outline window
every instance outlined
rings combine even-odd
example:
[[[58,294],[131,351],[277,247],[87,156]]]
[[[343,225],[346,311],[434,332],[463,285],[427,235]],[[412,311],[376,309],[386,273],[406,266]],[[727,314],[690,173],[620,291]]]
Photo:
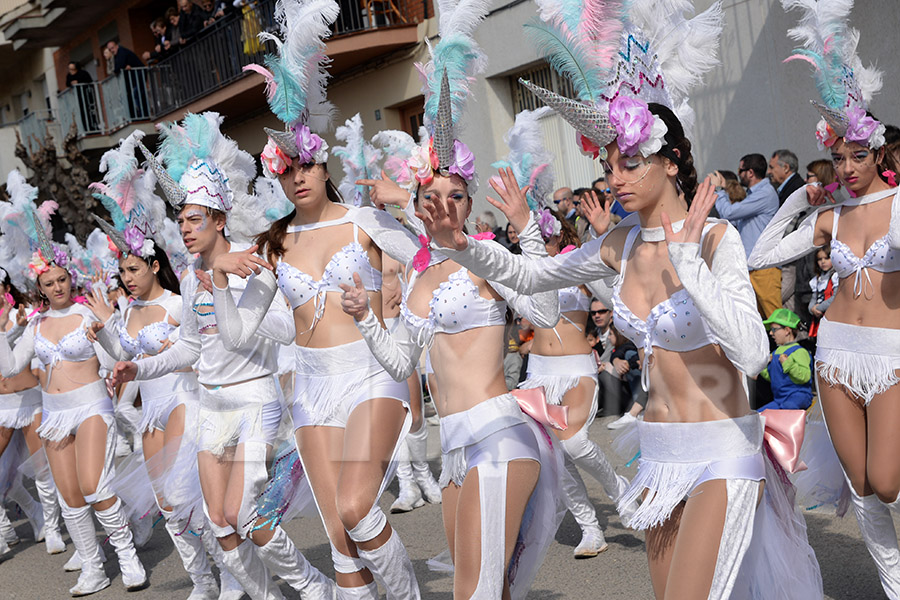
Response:
[[[424,125],[424,97],[420,96],[398,107],[400,113],[403,129],[406,133],[410,134],[417,143],[420,142],[419,133],[420,128]]]

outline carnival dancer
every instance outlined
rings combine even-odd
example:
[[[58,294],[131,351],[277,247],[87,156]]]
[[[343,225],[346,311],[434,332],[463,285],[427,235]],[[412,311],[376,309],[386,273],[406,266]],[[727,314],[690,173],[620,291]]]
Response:
[[[145,382],[195,365],[200,386],[199,435],[197,460],[204,507],[212,531],[224,551],[223,563],[251,598],[271,600],[283,597],[268,572],[277,574],[306,599],[330,598],[334,584],[308,563],[281,527],[255,529],[256,499],[268,479],[267,464],[282,416],[283,402],[277,380],[277,345],[290,343],[294,327],[283,300],[275,301],[258,332],[237,344],[227,343],[222,335],[223,318],[214,308],[208,271],[222,257],[247,255],[250,246],[225,237],[226,226],[232,235],[245,228],[242,218],[261,209],[247,191],[255,170],[252,157],[219,131],[223,119],[217,113],[188,114],[182,123],[163,125],[160,155],[169,170],[164,170],[153,154],[145,153],[170,203],[178,210],[178,220],[187,250],[200,255],[199,259],[181,280],[182,307],[179,338],[164,352],[115,365],[116,383],[136,379]],[[240,298],[245,284],[241,277],[233,277],[231,290]]]
[[[101,289],[94,289],[86,304],[98,319],[91,331],[110,355],[120,361],[158,354],[171,343],[180,324],[183,304],[177,279],[164,248],[156,242],[165,220],[164,201],[154,194],[156,176],[139,168],[134,152],[144,133],[136,131],[102,156],[100,170],[105,173],[104,182],[90,185],[113,219],[112,224],[96,217],[117,255],[119,277],[133,299],[119,316],[107,302]],[[153,497],[127,502],[142,508],[157,506],[166,520],[165,527],[194,585],[189,600],[215,599],[219,597],[219,587],[211,570],[204,543],[213,555],[221,557],[221,549],[210,532],[200,506],[200,486],[196,468],[194,433],[199,425],[197,398],[199,394],[196,374],[189,367],[154,379],[126,385],[140,390],[142,417],[137,429],[142,441],[144,465],[153,487]],[[226,594],[238,598],[243,592],[223,567],[221,571]],[[143,486],[121,483],[118,488],[124,487],[132,494]],[[180,453],[194,453],[177,461]]]
[[[900,446],[895,425],[900,417],[900,312],[897,308],[900,291],[900,208],[896,178],[898,167],[885,147],[885,126],[867,111],[868,103],[882,85],[881,73],[872,67],[865,68],[855,52],[860,33],[848,24],[852,2],[842,0],[798,1],[783,2],[784,9],[801,8],[800,22],[788,35],[802,46],[791,59],[802,59],[815,65],[814,77],[823,102],[813,102],[822,116],[815,131],[820,150],[828,149],[840,184],[848,190],[850,197],[838,206],[831,206],[834,187],[805,186],[790,196],[761,235],[748,260],[752,268],[785,264],[824,246],[830,246],[832,262],[840,281],[826,315],[819,321],[815,359],[818,392],[829,433],[851,491],[851,503],[865,543],[876,564],[883,588],[890,599],[900,598],[900,552],[890,510],[900,510],[900,467],[896,459]],[[811,204],[821,206],[793,232],[783,237],[786,225]]]
[[[9,378],[0,377],[0,457],[13,450],[15,431],[21,431],[27,448],[27,455],[31,457],[42,450],[41,441],[37,431],[41,423],[41,390],[39,381],[33,369],[25,368],[19,374]],[[22,484],[21,477],[16,471],[18,464],[10,464],[12,472],[11,481],[0,482],[3,486],[10,485],[5,496],[18,504],[31,523],[36,542],[45,541],[48,554],[57,554],[65,551],[65,544],[61,536],[59,524],[60,510],[55,486],[49,472],[45,469],[34,479],[40,502],[36,502]],[[5,269],[0,268],[0,311],[8,314],[15,313],[15,318],[8,319],[5,334],[11,347],[21,337],[27,325],[26,300]],[[0,556],[9,552],[8,544],[18,541],[4,510],[0,508],[4,525],[9,524],[10,539],[5,539],[5,535],[0,535]],[[3,244],[27,243],[27,238],[17,239],[10,227],[4,227]],[[19,261],[13,259],[4,263],[11,268]],[[20,272],[15,275],[24,280],[24,273]],[[7,528],[0,525],[3,534],[7,534]],[[19,256],[23,255],[20,248],[28,246],[19,246]]]
[[[435,202],[422,217],[440,250],[474,272],[525,293],[577,285],[600,278],[614,278],[613,306],[617,328],[643,350],[642,380],[650,394],[644,420],[637,424],[641,455],[638,472],[618,507],[644,497],[628,524],[646,532],[651,579],[657,598],[822,598],[821,576],[801,518],[782,483],[784,474],[763,453],[763,419],[749,408],[743,374],[762,371],[767,357],[766,333],[756,311],[744,253],[737,231],[723,221],[706,219],[716,195],[708,181],[697,187],[690,142],[684,132],[688,91],[715,62],[715,49],[722,24],[720,4],[691,19],[685,19],[685,3],[632,1],[622,20],[622,4],[608,1],[591,7],[547,0],[539,2],[543,21],[530,26],[554,65],[567,65],[580,101],[571,100],[523,82],[574,126],[583,149],[605,157],[604,169],[620,203],[634,214],[603,238],[552,258],[530,261],[459,234],[458,215]]]
[[[426,501],[433,504],[441,504],[441,491],[431,472],[427,459],[427,438],[428,432],[424,417],[424,399],[420,374],[418,370],[407,378],[410,396],[410,409],[411,421],[410,430],[400,444],[396,460],[396,471],[399,484],[399,495],[390,508],[392,513],[408,512],[424,505]],[[333,148],[333,154],[341,159],[344,177],[338,188],[340,195],[355,206],[373,203],[370,187],[377,184],[377,180],[370,179],[378,171],[377,164],[383,152],[364,140],[361,118],[358,114],[336,129],[335,137],[346,145]],[[382,255],[382,320],[393,335],[403,335],[405,331],[399,318],[401,304],[405,288],[405,265],[387,255]],[[399,192],[401,199],[393,201],[399,206],[406,204],[410,195],[384,176],[383,182],[390,184],[394,191]]]
[[[69,592],[74,596],[91,594],[109,586],[110,582],[103,570],[91,512],[92,508],[118,554],[124,585],[129,591],[147,586],[146,573],[135,551],[131,530],[126,519],[122,504],[108,486],[113,475],[116,433],[112,402],[99,372],[101,361],[113,363],[100,347],[87,339],[86,328],[96,319],[87,308],[73,302],[73,289],[76,274],[66,269],[69,259],[64,250],[52,244],[46,231],[55,203],[43,204],[36,210],[32,204],[38,191],[26,183],[18,171],[12,171],[7,182],[14,204],[20,207],[19,225],[32,235],[36,246],[30,266],[37,279],[38,290],[50,309],[32,319],[15,348],[11,348],[5,336],[0,341],[0,374],[7,378],[29,367],[35,355],[45,368],[40,374],[43,409],[41,426],[37,430],[42,439],[53,477],[59,492],[63,517],[68,531],[83,564],[77,583]],[[7,310],[0,318],[3,330],[9,315]]]
[[[598,394],[597,367],[584,333],[591,301],[591,293],[586,286],[572,286],[559,291],[561,321],[553,328],[536,327],[528,362],[527,379],[518,386],[522,389],[544,388],[549,404],[566,406],[568,410],[568,429],[554,432],[562,441],[567,472],[563,474],[565,504],[582,530],[582,539],[574,550],[574,558],[589,558],[609,549],[577,466],[582,467],[598,480],[612,501],[617,502],[628,485],[628,479],[617,474],[600,448],[588,438],[588,431],[597,411]],[[539,120],[551,110],[548,106],[534,111],[521,111],[504,138],[510,150],[506,159],[493,166],[511,168],[520,187],[529,186],[526,206],[511,206],[505,203],[495,204],[515,227],[518,221],[527,220],[527,212],[533,212],[549,256],[573,250],[581,245],[578,235],[569,223],[555,215],[545,203],[554,188],[550,154],[544,149]],[[602,282],[595,282],[594,287],[602,286]],[[601,233],[606,233],[607,221]],[[628,510],[633,513],[636,503]]]
[[[214,270],[215,302],[223,337],[234,345],[253,334],[268,311],[272,310],[277,285],[290,303],[296,327],[296,369],[293,423],[300,458],[331,544],[339,598],[377,598],[376,576],[386,589],[388,598],[419,598],[420,593],[411,562],[397,533],[392,529],[377,502],[390,479],[399,441],[409,429],[409,387],[392,379],[369,352],[351,320],[339,310],[341,283],[352,283],[352,274],[360,272],[380,311],[381,256],[384,251],[406,265],[416,252],[415,238],[385,211],[344,205],[327,171],[327,145],[315,132],[327,127],[333,107],[325,100],[324,41],[339,10],[333,0],[283,0],[276,5],[284,41],[274,38],[279,55],[267,57],[268,69],[257,65],[247,67],[263,74],[269,85],[268,103],[275,116],[285,123],[286,131],[267,130],[268,142],[261,155],[265,174],[277,178],[295,209],[257,238],[268,263],[247,255],[231,264],[217,263]],[[255,272],[239,307],[228,292],[226,274],[249,275]]]

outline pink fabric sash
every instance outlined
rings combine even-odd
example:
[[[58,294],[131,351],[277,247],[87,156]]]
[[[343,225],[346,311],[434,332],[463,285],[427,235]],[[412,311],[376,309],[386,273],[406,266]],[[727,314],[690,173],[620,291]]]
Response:
[[[766,409],[761,414],[765,418],[764,441],[769,447],[773,456],[784,469],[790,473],[796,473],[807,469],[807,465],[800,459],[800,451],[804,437],[806,421],[806,410],[799,410]]]
[[[567,421],[568,407],[561,405],[551,405],[546,402],[545,391],[543,387],[528,389],[517,389],[510,392],[516,399],[522,411],[539,423],[558,430],[566,430],[568,426]]]

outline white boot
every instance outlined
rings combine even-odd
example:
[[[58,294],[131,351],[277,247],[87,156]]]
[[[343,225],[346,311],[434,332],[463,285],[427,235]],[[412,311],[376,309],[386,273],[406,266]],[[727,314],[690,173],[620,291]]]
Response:
[[[251,541],[245,540],[235,549],[223,551],[223,560],[226,568],[241,585],[251,600],[283,600],[283,596],[275,583],[271,578],[265,565],[256,553],[255,546]]]
[[[407,433],[406,441],[409,451],[409,458],[412,468],[415,481],[427,501],[432,504],[440,504],[442,499],[441,490],[430,469],[427,459],[427,438],[428,434],[427,425],[423,423],[422,427],[416,432]]]
[[[374,581],[366,585],[358,587],[348,588],[337,586],[336,591],[336,596],[337,600],[378,600],[379,597],[377,584]]]
[[[388,600],[418,600],[420,596],[419,588],[410,558],[396,531],[393,530],[389,539],[381,546],[373,550],[367,550],[357,547],[359,556],[377,579],[382,583],[386,590]]]
[[[565,465],[566,469],[561,475],[561,482],[565,506],[572,514],[576,522],[582,530],[582,539],[574,551],[574,558],[590,558],[609,548],[605,540],[596,515],[596,511],[589,497],[583,481],[573,461],[565,455]]]
[[[64,552],[66,547],[61,535],[60,526],[60,507],[56,488],[48,468],[43,474],[39,474],[35,480],[35,486],[40,500],[44,521],[44,530],[47,554],[56,554]]]
[[[153,523],[155,519],[155,511],[140,518],[136,518],[130,521],[130,525],[132,529],[133,541],[136,548],[143,548],[151,540],[153,532]]]
[[[117,498],[115,502],[110,508],[100,511],[95,511],[98,520],[108,536],[111,544],[115,549],[119,559],[120,569],[124,586],[129,591],[141,589],[148,584],[146,573],[136,553],[134,545],[132,532],[123,510],[121,500]]]
[[[851,503],[859,525],[861,534],[869,552],[875,563],[884,591],[890,600],[900,600],[900,550],[898,546],[897,536],[890,511],[874,494],[860,498],[851,485]]]
[[[63,569],[67,572],[74,572],[82,570],[82,561],[80,555],[76,549],[68,560],[64,565]],[[100,562],[105,564],[107,560],[105,553],[101,545],[99,547]]]
[[[188,531],[185,523],[166,520],[165,527],[182,561],[183,567],[190,577],[193,584],[193,588],[188,600],[216,600],[219,595],[219,587],[213,574],[201,538]]]
[[[81,560],[81,571],[76,585],[69,590],[72,596],[82,596],[92,594],[108,587],[110,583],[103,569],[100,557],[100,547],[97,539],[93,521],[91,517],[92,509],[89,504],[78,508],[62,506],[63,517],[70,537]]]
[[[586,431],[582,430],[570,439],[560,441],[565,452],[577,466],[586,471],[600,483],[606,493],[613,502],[617,502],[629,485],[628,479],[617,474],[605,455],[596,443],[588,439]],[[623,522],[627,523],[637,507],[637,501],[620,512],[620,516]]]
[[[8,546],[15,546],[20,540],[11,521],[9,519],[5,508],[0,502],[0,539]]]
[[[305,600],[333,600],[335,593],[335,584],[307,561],[282,528],[277,526],[274,535],[268,543],[257,547],[258,556],[268,568],[272,574],[278,575],[283,580],[300,593],[300,597]]]
[[[226,567],[225,562],[224,551],[207,524],[203,529],[201,539],[204,546],[219,570],[219,593],[218,600],[240,600],[244,595],[244,591],[240,584]]]
[[[402,513],[409,512],[424,505],[425,503],[419,488],[414,479],[412,466],[408,460],[405,460],[399,457],[405,454],[408,459],[409,453],[403,450],[407,444],[403,440],[401,449],[398,453],[397,476],[399,484],[399,493],[397,498],[392,505],[390,509],[391,513]]]
[[[22,485],[21,476],[16,476],[10,488],[7,493],[7,497],[18,505],[26,516],[32,528],[35,541],[40,542],[45,539],[44,526],[45,521],[41,506]]]

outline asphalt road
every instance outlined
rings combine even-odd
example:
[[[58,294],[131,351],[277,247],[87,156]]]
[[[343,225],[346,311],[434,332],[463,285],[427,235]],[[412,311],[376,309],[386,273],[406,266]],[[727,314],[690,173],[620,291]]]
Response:
[[[612,506],[596,482],[584,477],[611,548],[595,558],[575,561],[572,556],[573,549],[580,540],[580,532],[570,515],[566,516],[528,597],[536,599],[589,598],[593,600],[623,600],[652,598],[642,534],[625,529],[620,524]],[[824,511],[807,511],[806,515],[810,540],[820,562],[826,598],[837,600],[879,600],[884,598],[874,566],[861,539],[856,522],[851,514],[841,520]],[[13,550],[12,556],[0,563],[0,600],[22,600],[68,598],[67,590],[76,582],[77,574],[63,572],[62,566],[73,550],[69,544],[66,554],[50,556],[45,553],[44,545],[32,543],[30,525],[11,510],[10,515],[22,540]],[[190,592],[190,582],[163,527],[158,524],[152,539],[139,554],[150,575],[150,587],[126,595],[112,549],[108,547],[106,569],[112,581],[111,587],[93,596],[97,600],[127,597],[132,600],[177,600],[186,598]],[[389,516],[390,521],[400,534],[413,560],[423,598],[445,600],[452,599],[452,577],[447,574],[430,572],[425,561],[443,551],[445,545],[439,506],[427,505],[410,513]],[[305,518],[288,523],[285,528],[310,561],[329,576],[333,575],[328,544],[320,520]],[[618,471],[631,477],[635,467],[624,468],[624,461],[610,450],[611,435],[604,425],[611,419],[597,419],[590,436],[606,450]],[[394,481],[380,502],[386,511],[395,497],[398,485]],[[432,425],[428,448],[436,458],[439,444],[437,429]],[[287,598],[296,598],[297,594],[282,582],[281,588]],[[440,460],[434,460],[432,466],[437,475]]]

